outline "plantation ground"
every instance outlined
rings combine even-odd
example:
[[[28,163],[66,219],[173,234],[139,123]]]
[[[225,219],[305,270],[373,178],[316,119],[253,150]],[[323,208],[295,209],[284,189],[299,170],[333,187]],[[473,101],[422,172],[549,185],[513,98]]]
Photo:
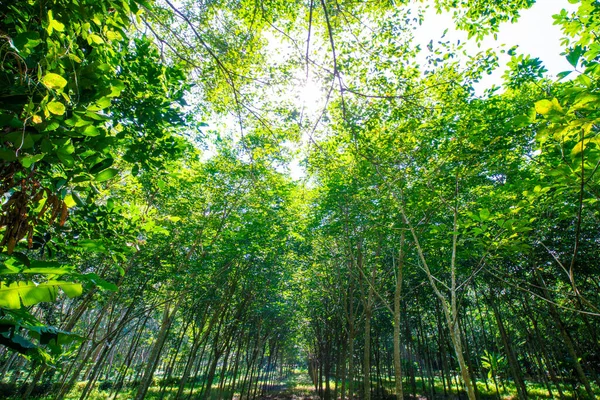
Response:
[[[257,400],[317,400],[321,399],[318,395],[306,370],[295,369],[288,377],[270,385],[264,385],[255,398]],[[456,389],[445,393],[441,380],[435,379],[435,394],[424,392],[426,383],[419,378],[415,378],[413,387],[410,381],[405,383],[405,399],[467,399],[466,393],[462,389],[458,395]],[[487,400],[498,399],[503,400],[518,399],[517,391],[513,382],[502,380],[497,389],[492,380],[486,382],[478,380],[477,385],[480,400]],[[110,384],[106,381],[98,383],[88,397],[93,400],[106,400],[110,399],[121,400],[132,399],[135,395],[135,390],[125,389],[115,396]],[[149,390],[146,398],[150,400],[169,400],[176,398],[177,386],[169,386],[163,387],[154,384]],[[372,399],[377,400],[395,400],[393,381],[385,381],[382,388],[373,382],[374,391]],[[549,392],[543,384],[533,384],[529,383],[528,388],[529,399],[549,399],[557,397]],[[87,382],[79,382],[73,390],[66,396],[65,400],[80,400],[81,393]],[[579,395],[573,391],[578,388],[574,384],[572,388],[564,387],[563,391],[564,399],[580,399]],[[33,394],[35,398],[42,400],[52,400],[54,396],[44,396],[41,392],[49,388],[39,387]],[[3,389],[5,394],[14,389],[5,385]],[[594,387],[596,395],[600,398],[600,391],[599,387]],[[6,399],[20,399],[19,395],[11,395]],[[213,394],[211,400],[217,400],[223,398]],[[233,396],[233,400],[239,399],[239,392]],[[197,393],[192,395],[192,399],[200,398]],[[335,388],[335,382],[330,382],[333,391]],[[185,392],[186,396],[190,394],[189,390]],[[355,383],[360,386],[360,381]],[[215,386],[213,390],[219,389]]]
[[[0,0],[0,386],[0,395],[62,399],[180,399],[334,398],[346,396],[364,400],[415,398],[527,399],[549,397],[590,399],[599,398],[600,374],[600,6],[599,0],[568,0],[552,21],[564,37],[557,52],[568,68],[554,78],[535,54],[522,54],[519,47],[483,49],[483,40],[513,23],[534,0],[471,1],[243,0]],[[453,15],[450,24],[467,33],[469,43],[442,36],[417,41],[415,35],[427,14],[416,10],[426,5]],[[510,58],[498,87],[478,93],[480,81],[499,69],[502,57]],[[302,179],[292,178],[294,161],[305,169]]]

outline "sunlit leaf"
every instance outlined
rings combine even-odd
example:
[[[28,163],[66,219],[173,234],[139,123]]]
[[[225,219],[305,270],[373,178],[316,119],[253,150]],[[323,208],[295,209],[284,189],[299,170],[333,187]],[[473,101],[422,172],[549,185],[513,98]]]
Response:
[[[90,251],[97,252],[104,252],[107,250],[106,249],[102,242],[97,240],[85,239],[83,239],[78,241],[78,245],[83,248]]]
[[[28,168],[34,163],[39,161],[44,158],[44,154],[36,154],[38,155],[26,156],[19,159],[19,160],[23,166],[23,167]]]
[[[0,281],[0,307],[11,309],[17,309],[21,307],[21,302],[23,306],[30,306],[42,302],[55,302],[59,287],[63,290],[68,297],[74,297],[79,296],[82,292],[82,288],[81,284],[62,281],[50,281],[37,284],[31,281],[23,281],[19,282],[14,282],[8,285]]]
[[[544,115],[548,113],[552,110],[553,106],[552,102],[549,100],[544,99],[539,101],[535,103],[535,109],[538,114],[540,114]]]
[[[97,45],[105,43],[101,36],[100,36],[96,34],[92,33],[90,34],[89,34],[87,39],[89,44],[97,44]]]
[[[111,179],[118,174],[119,170],[115,168],[110,168],[105,170],[104,170],[95,176],[95,180],[98,182],[103,182],[108,180]]]
[[[482,221],[485,221],[489,219],[490,217],[490,211],[487,209],[481,209],[479,213],[479,216]]]
[[[66,112],[65,106],[62,102],[53,101],[47,104],[47,106],[48,110],[53,114],[58,115],[62,115]]]
[[[47,73],[42,79],[42,83],[47,87],[51,89],[60,89],[64,88],[67,84],[67,81],[61,76],[55,73]]]

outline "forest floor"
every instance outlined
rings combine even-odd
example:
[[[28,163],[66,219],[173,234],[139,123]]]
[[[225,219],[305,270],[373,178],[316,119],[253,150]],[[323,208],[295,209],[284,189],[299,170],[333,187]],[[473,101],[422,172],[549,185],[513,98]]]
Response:
[[[266,393],[261,399],[280,400],[315,400],[320,398],[316,393],[309,376],[306,372],[295,371],[292,375],[278,385],[274,385],[267,388]]]
[[[315,400],[320,399],[307,372],[300,370],[295,370],[293,374],[278,384],[269,387],[260,399],[281,400]],[[425,392],[425,388],[430,382],[422,382],[421,379],[415,377],[413,384],[405,384],[404,398],[414,400],[435,400],[439,399],[452,400],[460,400],[468,398],[462,389],[458,394],[456,387],[444,391],[442,382],[435,379],[435,394]],[[516,387],[512,381],[500,380],[498,389],[491,380],[487,382],[477,380],[477,387],[479,397],[483,400],[514,400],[518,398]],[[541,383],[527,382],[528,397],[532,399],[552,399],[557,395],[556,391],[549,392],[546,386]],[[395,400],[393,381],[385,381],[383,388],[379,388],[372,396],[373,400]],[[581,398],[573,388],[562,384],[563,398],[568,399],[576,399]],[[600,399],[600,388],[593,386],[598,396],[596,398]],[[331,387],[333,392],[334,385],[333,381]]]
[[[295,370],[289,376],[274,384],[266,387],[256,399],[275,400],[315,400],[320,399],[308,374],[305,370]],[[434,400],[439,399],[452,400],[465,399],[466,395],[463,390],[458,395],[456,389],[444,391],[441,381],[435,380],[435,392],[426,394],[425,389],[427,383],[416,377],[411,383],[405,385],[405,399],[417,400],[426,399]],[[497,392],[491,382],[478,381],[477,383],[480,399],[485,400],[511,400],[517,398],[516,389],[511,381],[503,381]],[[89,395],[88,400],[128,400],[134,397],[136,388],[132,387],[125,388],[115,396],[113,390],[105,381],[98,384]],[[151,386],[145,399],[152,400],[167,400],[175,398],[178,386],[170,386],[162,388],[158,386]],[[529,398],[536,399],[549,399],[554,397],[557,393],[551,393],[540,383],[527,382],[527,387]],[[372,396],[373,400],[395,400],[393,382],[384,380],[382,388],[374,389],[377,394]],[[17,387],[0,386],[0,399],[21,399],[22,395],[18,394]],[[35,390],[32,397],[45,400],[54,399],[51,388],[47,388],[40,386],[39,390]],[[69,400],[79,400],[86,382],[80,382],[74,388],[64,399]],[[580,398],[575,391],[565,386],[563,390],[564,399],[575,399]],[[211,400],[218,400],[219,394],[215,389],[211,395]],[[594,386],[594,389],[600,399],[600,388]],[[333,398],[334,385],[332,381],[331,386]],[[237,393],[233,400],[239,400]]]

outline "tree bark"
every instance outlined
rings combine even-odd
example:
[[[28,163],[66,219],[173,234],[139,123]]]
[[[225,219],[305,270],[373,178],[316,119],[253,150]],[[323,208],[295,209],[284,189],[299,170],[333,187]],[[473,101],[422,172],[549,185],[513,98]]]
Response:
[[[166,304],[163,312],[163,316],[159,333],[150,353],[146,368],[145,370],[136,395],[135,400],[143,400],[145,397],[153,379],[154,373],[158,364],[169,330],[176,314],[183,301],[183,296],[180,296],[177,302],[173,307],[172,310],[170,304]]]
[[[401,306],[401,295],[403,279],[404,249],[405,234],[403,230],[401,234],[399,258],[398,262],[394,300],[394,331],[393,335],[394,353],[394,366],[395,386],[396,396],[397,400],[402,400],[404,396],[403,390],[402,379],[401,352],[400,340]]]
[[[527,397],[527,390],[515,355],[504,325],[494,298],[495,294],[490,289],[489,297],[489,301],[496,320],[503,345],[508,358],[510,368],[517,390],[517,395],[520,400],[525,400]]]

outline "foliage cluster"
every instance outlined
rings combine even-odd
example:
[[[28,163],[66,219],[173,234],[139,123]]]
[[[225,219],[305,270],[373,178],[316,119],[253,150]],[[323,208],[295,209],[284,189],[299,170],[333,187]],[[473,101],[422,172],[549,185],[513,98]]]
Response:
[[[74,391],[81,400],[101,390],[114,398],[131,389],[134,397],[258,398],[303,365],[321,399],[425,395],[431,398],[464,392],[472,400],[485,393],[500,398],[511,387],[519,399],[536,396],[541,387],[547,396],[594,398],[600,385],[598,240],[600,144],[599,140],[600,8],[595,0],[580,0],[577,11],[554,16],[564,32],[565,57],[574,69],[549,79],[540,60],[512,50],[504,84],[477,97],[475,84],[498,66],[498,56],[491,50],[469,55],[464,45],[441,41],[419,50],[412,34],[423,15],[395,2],[309,1],[304,3],[239,1],[218,2],[119,0],[28,0],[15,4],[0,1],[0,229],[0,368],[3,382],[28,397],[47,387],[57,399]],[[454,11],[454,22],[476,40],[497,32],[500,23],[514,20],[532,1],[480,2],[438,1],[437,9]],[[310,77],[325,88],[318,112],[296,104],[286,93]],[[298,140],[306,140],[303,152],[306,179],[294,182],[285,170]],[[414,61],[424,51],[427,65]]]

